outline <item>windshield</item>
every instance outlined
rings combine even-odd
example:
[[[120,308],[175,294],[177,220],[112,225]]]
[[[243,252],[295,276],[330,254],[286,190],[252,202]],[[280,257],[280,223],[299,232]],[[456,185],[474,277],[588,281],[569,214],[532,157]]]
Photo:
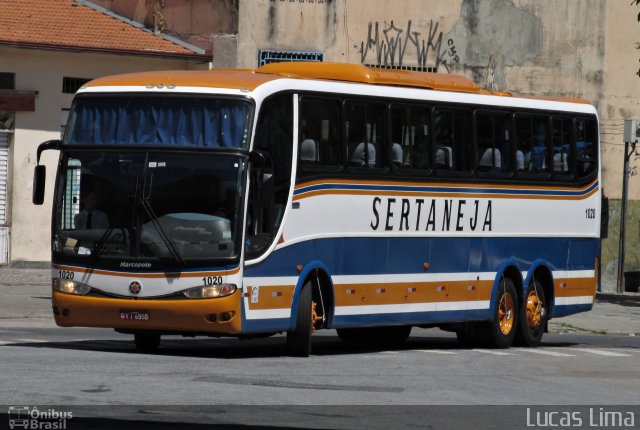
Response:
[[[121,95],[102,95],[77,96],[69,120],[64,142],[69,145],[155,145],[189,147],[228,148],[247,148],[252,105],[249,101],[241,99],[195,96]]]
[[[121,262],[131,259],[179,264],[234,260],[239,256],[241,233],[244,157],[239,155],[219,154],[130,151],[71,151],[63,155],[59,177],[53,243],[54,256],[76,259],[100,259],[107,265],[110,261],[120,267],[134,267]]]

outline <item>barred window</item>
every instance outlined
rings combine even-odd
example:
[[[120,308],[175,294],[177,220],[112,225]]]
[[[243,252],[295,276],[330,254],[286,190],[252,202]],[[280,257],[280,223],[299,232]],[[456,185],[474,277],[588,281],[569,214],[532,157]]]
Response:
[[[259,52],[258,66],[262,66],[266,64],[279,62],[302,61],[312,61],[323,62],[323,53],[319,52],[289,51],[261,50]]]

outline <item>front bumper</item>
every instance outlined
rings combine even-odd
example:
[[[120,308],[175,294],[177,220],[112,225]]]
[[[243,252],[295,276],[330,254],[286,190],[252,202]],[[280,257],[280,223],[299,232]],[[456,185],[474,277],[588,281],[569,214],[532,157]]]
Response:
[[[240,334],[242,328],[241,305],[242,292],[238,290],[232,295],[220,298],[195,300],[169,300],[105,298],[67,294],[53,289],[52,294],[52,303],[56,324],[63,327],[70,327],[74,326],[111,328],[125,330],[147,330],[171,333],[194,333],[232,335]],[[149,319],[141,320],[123,319],[122,314],[129,312],[144,312]]]

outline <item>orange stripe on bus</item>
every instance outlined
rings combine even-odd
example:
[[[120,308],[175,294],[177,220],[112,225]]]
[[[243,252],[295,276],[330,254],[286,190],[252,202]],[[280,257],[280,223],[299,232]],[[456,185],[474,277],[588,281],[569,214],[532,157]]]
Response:
[[[252,303],[250,298],[249,301],[249,309],[252,310],[280,309],[281,308],[291,308],[291,307],[295,285],[281,285],[279,286],[259,286],[258,302]],[[246,287],[248,298],[252,296],[251,292],[254,287],[250,285]]]
[[[586,194],[578,196],[533,195],[509,194],[459,193],[418,192],[394,191],[362,190],[335,190],[337,189],[312,191],[300,194],[293,197],[294,202],[307,198],[323,195],[359,195],[382,196],[428,197],[459,198],[481,198],[504,199],[522,199],[545,200],[582,200],[589,197],[598,191],[598,188],[595,189]]]
[[[96,269],[89,269],[81,267],[58,265],[52,265],[52,268],[56,270],[62,270],[99,275],[126,277],[130,278],[157,279],[165,278],[169,279],[188,278],[194,278],[208,276],[226,276],[239,273],[240,269],[239,267],[226,271],[190,272],[176,272],[154,273],[121,272]]]
[[[554,291],[556,297],[566,297],[589,296],[595,295],[597,284],[596,277],[592,278],[560,278],[554,279]]]
[[[493,280],[482,281],[470,280],[468,281],[431,282],[408,282],[377,284],[334,284],[336,306],[380,305],[397,304],[414,304],[450,301],[454,302],[465,301],[490,300]],[[385,294],[376,293],[380,286],[384,285]],[[477,289],[469,290],[468,285],[474,285]]]
[[[326,184],[335,185],[345,184],[350,185],[394,186],[408,186],[431,187],[464,188],[481,188],[504,189],[531,190],[548,190],[575,191],[586,190],[593,186],[597,181],[597,179],[582,187],[555,186],[533,185],[505,185],[486,183],[471,184],[442,182],[419,182],[387,181],[356,180],[342,179],[328,179],[326,180],[319,180],[306,182],[296,185],[295,189],[298,190],[307,187]]]

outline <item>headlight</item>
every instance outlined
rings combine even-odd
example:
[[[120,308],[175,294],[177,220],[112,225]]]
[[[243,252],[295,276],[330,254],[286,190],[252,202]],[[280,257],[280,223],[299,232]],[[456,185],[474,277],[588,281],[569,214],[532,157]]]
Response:
[[[85,284],[82,284],[71,280],[53,279],[52,284],[53,289],[66,293],[70,294],[81,295],[86,295],[91,291],[91,287]]]
[[[237,290],[237,286],[234,284],[215,284],[217,285],[205,286],[200,286],[196,287],[183,291],[183,293],[187,298],[194,299],[204,299],[222,297],[227,296],[233,294]]]

